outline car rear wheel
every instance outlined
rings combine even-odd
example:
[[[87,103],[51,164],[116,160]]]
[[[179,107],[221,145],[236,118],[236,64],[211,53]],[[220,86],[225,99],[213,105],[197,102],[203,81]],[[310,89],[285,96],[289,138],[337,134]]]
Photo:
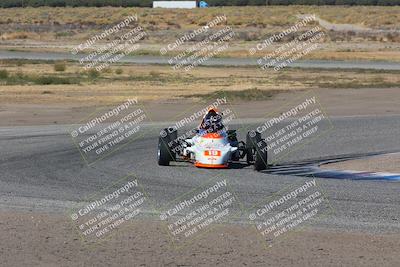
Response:
[[[260,140],[262,141],[259,141],[257,147],[256,145],[255,159],[254,166],[254,170],[259,171],[267,169],[268,165],[267,164],[267,146],[265,141],[264,140]]]
[[[263,140],[260,133],[255,131],[251,131],[247,133],[246,140],[246,159],[248,164],[250,164],[254,163],[254,170],[258,171],[265,170],[267,167],[267,144],[265,140]]]
[[[252,135],[251,132],[248,132],[246,136],[246,150],[245,148],[246,154],[246,158],[247,164],[252,164],[254,161],[253,150],[254,152],[254,142],[252,137],[250,136]]]
[[[162,166],[169,166],[170,162],[171,161],[175,161],[176,157],[176,153],[177,152],[173,151],[174,144],[177,138],[177,132],[175,131],[170,131],[172,130],[167,128],[162,130],[159,137],[158,148],[158,164]]]

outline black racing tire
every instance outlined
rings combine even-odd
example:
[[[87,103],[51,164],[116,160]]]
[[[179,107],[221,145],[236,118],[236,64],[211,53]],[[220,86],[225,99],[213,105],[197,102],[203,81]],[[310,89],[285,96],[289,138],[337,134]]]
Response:
[[[159,137],[158,150],[158,164],[161,166],[169,166],[171,160],[170,151],[167,144],[163,139],[162,137]]]
[[[266,140],[262,140],[260,141],[259,141],[257,146],[256,147],[255,157],[254,166],[254,170],[259,171],[260,171],[264,170],[268,168],[268,160],[267,145],[265,141]]]
[[[254,161],[253,150],[254,148],[253,139],[250,135],[250,132],[248,132],[246,136],[246,146],[245,151],[246,149],[246,160],[249,165],[253,163]]]
[[[162,130],[159,137],[158,148],[158,164],[162,166],[169,166],[170,162],[171,161],[175,161],[176,159],[176,152],[173,150],[176,142],[177,136],[177,130],[171,131],[172,130],[167,128]]]
[[[265,140],[263,140],[260,133],[255,131],[250,131],[247,133],[246,140],[246,159],[248,164],[250,164],[254,163],[254,170],[258,171],[267,169],[267,145]]]
[[[254,161],[254,153],[256,145],[259,138],[261,141],[261,137],[260,133],[253,131],[249,131],[246,136],[246,150],[245,148],[246,154],[246,160],[249,165],[253,163]]]

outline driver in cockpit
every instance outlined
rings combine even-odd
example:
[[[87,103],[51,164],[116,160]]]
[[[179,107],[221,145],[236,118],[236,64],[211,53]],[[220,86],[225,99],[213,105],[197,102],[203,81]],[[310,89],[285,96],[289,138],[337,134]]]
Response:
[[[203,134],[208,133],[216,133],[221,130],[225,128],[222,122],[222,117],[220,113],[215,109],[211,108],[203,118],[202,122],[199,127],[199,133]]]

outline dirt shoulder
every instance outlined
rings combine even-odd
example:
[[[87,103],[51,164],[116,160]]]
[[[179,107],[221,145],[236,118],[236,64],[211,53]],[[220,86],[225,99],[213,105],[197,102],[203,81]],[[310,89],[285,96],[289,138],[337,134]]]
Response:
[[[377,115],[375,116],[400,114],[400,107],[398,104],[400,100],[400,90],[397,88],[379,89],[321,89],[313,91],[325,112],[329,116],[356,116]],[[0,126],[50,125],[51,124],[73,124],[78,123],[92,113],[103,108],[112,106],[98,104],[93,106],[89,103],[31,104],[22,103],[0,104]],[[300,90],[298,91],[282,92],[275,95],[269,100],[257,101],[234,101],[230,106],[238,119],[253,118],[266,118],[275,115],[291,102],[295,99],[299,99],[306,94],[307,91]],[[198,104],[198,100],[186,99],[179,100],[149,101],[142,103],[151,121],[173,121],[176,116],[186,110],[190,110],[193,106]],[[119,104],[123,102],[122,100],[115,103]]]
[[[335,163],[323,165],[322,164],[321,168],[326,169],[349,170],[363,171],[370,172],[385,172],[400,173],[400,153],[395,153],[391,154],[379,156],[362,159],[350,160],[342,162]]]
[[[396,234],[388,235],[378,235],[310,230],[292,233],[288,238],[271,247],[266,247],[263,240],[256,236],[256,231],[248,226],[228,225],[220,225],[203,237],[178,250],[172,247],[169,238],[162,229],[161,223],[150,221],[134,221],[121,227],[117,233],[111,235],[109,240],[87,247],[88,243],[83,243],[75,233],[69,220],[66,216],[55,214],[42,214],[30,212],[13,212],[1,211],[0,216],[0,236],[2,240],[0,247],[0,255],[3,266],[39,265],[44,266],[107,266],[111,265],[130,266],[233,266],[243,265],[254,266],[286,266],[290,265],[303,266],[395,266],[400,264],[400,258],[395,248],[400,246],[400,235]]]
[[[198,103],[224,95],[238,118],[264,118],[270,114],[281,110],[311,89],[323,108],[329,116],[400,114],[400,92],[399,88],[400,76],[398,71],[359,70],[285,69],[278,72],[273,70],[262,71],[256,68],[244,67],[199,67],[188,73],[173,70],[170,66],[146,65],[117,65],[101,73],[84,71],[79,64],[68,62],[50,63],[6,60],[0,62],[0,126],[59,124],[77,123],[99,108],[110,107],[121,104],[129,98],[135,98],[144,105],[152,120],[157,121],[172,120],[176,115]],[[63,67],[57,71],[57,67]]]

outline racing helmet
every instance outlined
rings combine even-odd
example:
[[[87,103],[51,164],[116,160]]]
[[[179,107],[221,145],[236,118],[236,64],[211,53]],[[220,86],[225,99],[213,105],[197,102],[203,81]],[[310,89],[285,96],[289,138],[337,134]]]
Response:
[[[223,128],[222,121],[222,117],[218,110],[214,108],[210,108],[205,116],[203,120],[202,127],[202,128],[207,130],[211,130],[211,132],[217,131],[222,129]]]

